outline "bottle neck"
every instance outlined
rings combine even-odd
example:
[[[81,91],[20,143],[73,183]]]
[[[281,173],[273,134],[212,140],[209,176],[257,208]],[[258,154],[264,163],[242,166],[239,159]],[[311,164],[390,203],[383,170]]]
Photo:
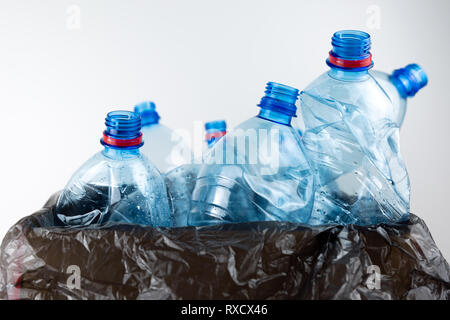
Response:
[[[331,67],[328,73],[330,77],[331,77],[338,80],[345,81],[361,81],[365,80],[369,78],[369,75],[368,70],[364,70],[354,71],[340,69]]]
[[[116,148],[108,146],[105,145],[105,149],[101,152],[107,157],[114,160],[126,160],[135,158],[139,157],[140,153],[140,148]]]
[[[290,126],[291,122],[292,116],[287,115],[276,111],[262,108],[261,107],[258,117],[267,120],[278,123],[284,125]]]
[[[406,67],[394,70],[392,74],[389,77],[390,81],[392,82],[399,92],[399,93],[403,98],[412,97],[428,83],[428,78],[425,72],[419,65],[415,64],[410,64],[406,66]]]
[[[399,95],[404,99],[406,99],[409,97],[403,83],[397,78],[390,76],[389,79],[394,86],[397,90]]]

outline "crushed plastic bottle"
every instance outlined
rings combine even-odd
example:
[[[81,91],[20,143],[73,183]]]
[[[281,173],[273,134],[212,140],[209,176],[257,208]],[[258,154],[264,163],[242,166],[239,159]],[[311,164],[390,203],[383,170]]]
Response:
[[[405,117],[407,106],[407,98],[413,97],[421,89],[428,84],[428,78],[423,68],[416,64],[408,64],[406,67],[394,70],[391,75],[380,71],[370,71],[371,74],[389,97],[392,103],[394,110],[393,120],[400,128],[402,125]]]
[[[177,167],[167,172],[164,177],[168,192],[170,205],[173,219],[173,227],[183,227],[188,226],[188,217],[191,207],[191,203],[192,193],[194,189],[197,176],[202,164],[195,163],[190,164],[185,164]]]
[[[165,177],[165,181],[168,189],[175,227],[183,227],[188,225],[187,219],[191,208],[191,199],[198,173],[201,167],[202,157],[201,161],[182,165],[175,168],[166,173]],[[205,123],[205,136],[206,148],[203,157],[211,150],[217,141],[226,134],[226,122],[223,120]]]
[[[236,222],[261,221],[280,221],[307,222],[311,213],[313,189],[313,175],[303,152],[300,138],[291,125],[291,120],[296,114],[295,102],[298,96],[298,89],[272,82],[268,82],[265,95],[258,106],[261,107],[259,115],[244,122],[218,141],[209,153],[198,175],[192,197],[192,207],[187,223],[194,226]]]
[[[306,130],[303,134],[303,140],[308,157],[315,173],[316,183],[314,206],[309,224],[324,224],[328,223],[357,224],[363,225],[384,222],[397,222],[409,219],[409,207],[410,187],[408,174],[399,150],[399,126],[391,120],[394,119],[392,102],[368,71],[373,65],[370,49],[371,43],[369,34],[361,31],[347,30],[336,32],[332,38],[332,50],[327,61],[331,69],[310,84],[300,95],[301,110]]]
[[[166,188],[163,179],[158,170],[140,152],[140,148],[143,144],[141,129],[141,120],[138,114],[127,111],[114,111],[107,114],[106,129],[101,140],[104,150],[96,154],[85,163],[81,167],[72,177],[58,199],[56,210],[56,216],[64,225],[73,226],[82,226],[112,222],[118,222],[156,226],[172,226]]]
[[[167,127],[159,123],[160,116],[156,111],[154,102],[147,101],[149,102],[143,102],[135,106],[134,111],[140,115],[142,119],[142,131],[145,143],[142,149],[142,153],[148,157],[157,167],[162,173],[164,173],[182,164],[190,163],[192,155],[190,149],[181,136],[177,134]]]

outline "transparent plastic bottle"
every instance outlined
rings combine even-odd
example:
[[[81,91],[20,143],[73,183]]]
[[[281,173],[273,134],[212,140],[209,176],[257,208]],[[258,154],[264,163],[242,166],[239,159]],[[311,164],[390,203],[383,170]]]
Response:
[[[380,71],[370,71],[371,74],[389,97],[392,103],[394,109],[393,120],[400,128],[402,125],[405,117],[407,106],[407,98],[413,97],[421,89],[428,84],[428,78],[423,68],[416,64],[408,64],[406,67],[394,70],[391,75]]]
[[[261,108],[259,114],[236,127],[217,142],[209,153],[198,175],[192,197],[192,206],[188,223],[194,226],[236,222],[261,221],[282,221],[303,222],[308,221],[311,212],[313,188],[313,177],[307,160],[304,155],[300,139],[296,131],[291,125],[291,120],[296,114],[295,102],[298,96],[298,90],[278,83],[268,82],[265,94],[258,106]]]
[[[190,149],[183,139],[183,138],[167,127],[159,123],[160,116],[158,114],[155,109],[155,104],[152,102],[143,102],[135,106],[134,111],[140,115],[142,119],[142,131],[145,143],[142,149],[142,153],[148,157],[157,167],[162,173],[164,173],[182,164],[190,163],[192,155]]]
[[[351,223],[363,225],[384,222],[397,222],[409,219],[409,208],[410,186],[407,171],[401,156],[399,146],[399,126],[393,121],[394,117],[392,101],[368,72],[373,65],[370,49],[371,43],[370,37],[366,32],[352,30],[338,31],[332,37],[332,50],[327,61],[331,69],[313,81],[300,95],[300,102],[305,130],[303,134],[303,141],[307,155],[315,172],[316,184],[314,206],[309,224],[341,223],[346,224]]]
[[[191,208],[191,199],[197,176],[201,166],[202,158],[200,161],[189,164],[185,164],[177,167],[167,172],[165,176],[165,181],[168,189],[174,220],[174,226],[179,227],[188,226],[187,218]],[[205,136],[206,148],[204,149],[203,156],[206,156],[209,150],[212,149],[217,141],[226,134],[226,122],[223,120],[205,123]]]
[[[106,118],[106,129],[101,140],[104,149],[91,158],[76,171],[59,197],[56,208],[56,216],[63,224],[71,226],[82,226],[112,222],[121,222],[126,223],[168,227],[172,225],[166,189],[163,179],[158,170],[139,151],[143,143],[141,130],[141,120],[138,114],[127,111],[114,111],[109,113]]]

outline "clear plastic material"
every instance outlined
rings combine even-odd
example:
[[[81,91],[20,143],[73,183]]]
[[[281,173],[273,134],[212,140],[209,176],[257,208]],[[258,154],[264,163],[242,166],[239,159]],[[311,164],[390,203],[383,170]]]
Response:
[[[141,145],[140,120],[139,116],[131,112],[125,111],[109,113],[106,122],[107,128],[102,139],[105,149],[95,155],[90,159],[74,174],[61,194],[56,205],[56,216],[64,225],[73,226],[84,226],[94,224],[102,224],[108,222],[120,222],[156,226],[171,226],[172,224],[166,188],[164,181],[159,172],[138,150]]]
[[[118,150],[107,148],[96,154],[83,165],[73,176],[59,198],[56,211],[59,219],[66,225],[86,225],[109,222],[121,222],[154,226],[172,226],[166,188],[163,179],[157,169],[149,163],[147,159],[136,150]]]
[[[400,128],[402,124],[406,113],[406,109],[407,105],[406,96],[402,97],[396,86],[392,83],[390,79],[390,75],[386,73],[381,71],[374,70],[369,73],[374,77],[375,80],[390,99],[392,103],[392,116],[391,120],[396,123]]]
[[[183,139],[173,131],[167,127],[159,123],[160,116],[156,111],[155,102],[147,101],[138,104],[134,107],[134,111],[141,116],[142,122],[142,131],[145,143],[142,149],[142,153],[148,157],[152,163],[156,165],[160,172],[164,173],[182,164],[191,163],[192,159],[192,155],[190,149]]]
[[[300,138],[290,124],[291,118],[295,113],[295,101],[298,95],[298,90],[275,83],[268,83],[266,94],[260,102],[261,111],[259,115],[244,122],[218,141],[206,157],[206,162],[199,171],[192,197],[192,206],[188,221],[190,225],[205,225],[221,223],[257,221],[281,221],[304,222],[308,221],[312,205],[313,176],[302,149]]]
[[[191,200],[198,173],[202,165],[198,163],[191,164],[185,164],[177,167],[167,172],[164,177],[168,192],[172,214],[174,227],[183,227],[188,226],[188,215],[191,209]]]
[[[356,71],[349,71],[332,68],[309,85],[300,95],[301,109],[306,130],[303,134],[303,140],[308,157],[316,175],[316,185],[314,206],[309,224],[338,223],[371,224],[381,222],[396,222],[408,219],[410,190],[409,178],[399,150],[399,129],[397,124],[393,122],[393,108],[390,99],[366,70]]]
[[[184,227],[188,225],[188,214],[191,208],[191,199],[198,173],[201,168],[204,159],[207,155],[208,151],[226,134],[226,123],[224,120],[205,122],[205,145],[203,150],[201,159],[197,159],[190,164],[184,164],[168,171],[165,175],[165,181],[167,186],[174,224],[175,227]]]
[[[392,121],[396,123],[400,128],[402,125],[405,117],[407,106],[407,98],[412,97],[429,82],[423,69],[416,64],[410,64],[403,68],[397,69],[391,74],[379,71],[370,71],[370,73],[381,87],[390,99],[393,106],[393,116]]]

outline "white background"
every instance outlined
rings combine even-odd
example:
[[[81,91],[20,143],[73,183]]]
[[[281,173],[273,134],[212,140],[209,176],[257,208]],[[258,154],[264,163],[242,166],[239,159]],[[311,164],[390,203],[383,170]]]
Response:
[[[446,257],[450,258],[449,220],[450,182],[449,144],[450,133],[449,78],[449,23],[450,1],[224,1],[182,1],[42,0],[38,1],[0,0],[0,135],[1,139],[0,174],[0,238],[18,219],[39,209],[53,192],[62,189],[73,172],[89,157],[100,149],[99,141],[106,111],[121,108],[130,108],[136,103],[150,98],[155,101],[163,123],[173,128],[192,130],[194,121],[226,119],[231,127],[254,115],[267,81],[276,81],[301,89],[327,69],[325,62],[333,32],[342,29],[362,29],[372,34],[375,69],[389,71],[415,61],[425,67],[430,80],[429,85],[409,101],[409,108],[401,135],[402,153],[406,161],[412,185],[412,211],[426,221],[439,247]]]

